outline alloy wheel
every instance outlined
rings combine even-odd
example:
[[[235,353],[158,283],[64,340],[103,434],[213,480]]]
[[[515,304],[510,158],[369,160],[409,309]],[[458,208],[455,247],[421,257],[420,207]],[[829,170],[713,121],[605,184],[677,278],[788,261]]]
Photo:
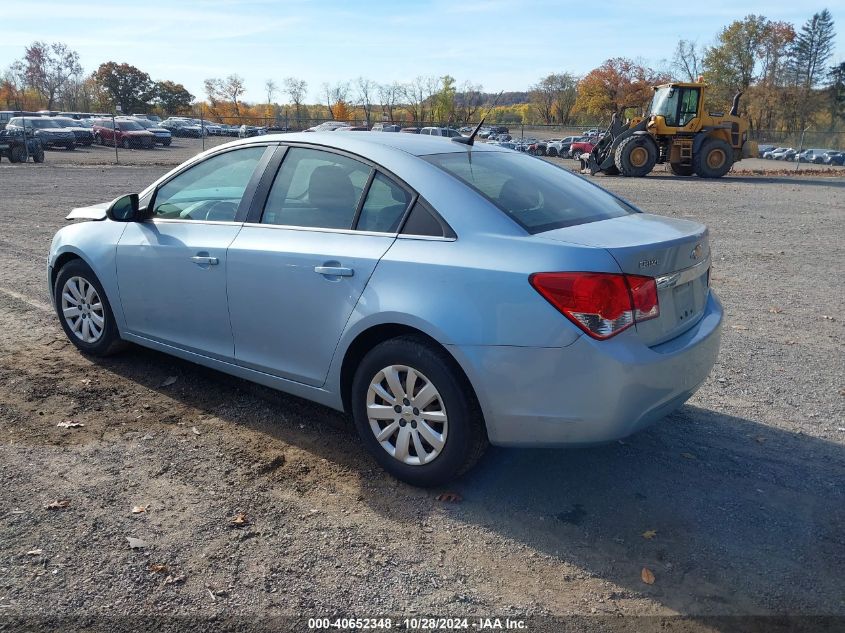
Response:
[[[448,432],[448,419],[445,405],[437,388],[425,375],[411,367],[403,365],[391,365],[379,371],[370,382],[366,398],[367,415],[372,432],[383,449],[394,458],[405,464],[415,466],[427,464],[434,460],[444,449]]]
[[[63,286],[61,298],[61,310],[67,324],[73,334],[83,342],[91,344],[96,343],[102,335],[105,324],[105,313],[102,301],[93,285],[83,277],[75,276],[68,279]]]

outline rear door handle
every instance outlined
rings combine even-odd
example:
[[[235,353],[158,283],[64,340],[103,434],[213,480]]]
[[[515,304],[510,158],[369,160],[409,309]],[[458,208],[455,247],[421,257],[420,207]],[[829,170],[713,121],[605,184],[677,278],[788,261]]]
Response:
[[[353,276],[354,272],[353,268],[328,266],[316,266],[313,272],[323,275],[349,277]]]
[[[218,265],[219,261],[217,257],[205,256],[198,255],[190,258],[192,262],[193,262],[199,265]]]

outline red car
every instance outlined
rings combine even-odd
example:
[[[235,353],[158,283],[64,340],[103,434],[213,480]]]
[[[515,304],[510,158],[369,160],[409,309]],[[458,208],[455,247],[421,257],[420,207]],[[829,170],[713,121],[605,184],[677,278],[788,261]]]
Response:
[[[593,139],[591,140],[581,140],[574,142],[570,145],[570,157],[577,159],[584,153],[590,153],[595,146],[597,139]]]
[[[150,149],[154,147],[155,135],[148,131],[136,122],[123,120],[114,121],[107,119],[102,119],[95,122],[92,129],[95,141],[102,145],[114,145],[116,136],[116,144],[126,149],[135,148],[141,148]]]

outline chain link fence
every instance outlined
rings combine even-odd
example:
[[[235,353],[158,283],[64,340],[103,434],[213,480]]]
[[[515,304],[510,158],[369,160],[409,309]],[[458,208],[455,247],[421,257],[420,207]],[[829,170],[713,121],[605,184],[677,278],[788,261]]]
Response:
[[[308,130],[332,130],[341,128],[355,131],[373,129],[408,132],[416,132],[429,127],[446,127],[467,134],[475,125],[444,124],[434,121],[400,121],[382,117],[377,121],[298,117],[286,108],[273,116],[219,116],[204,109],[198,109],[195,116],[184,115],[162,116],[151,114],[120,115],[115,113],[101,114],[57,113],[53,116],[30,116],[36,113],[8,113],[5,122],[8,128],[25,127],[27,135],[38,139],[45,152],[44,158],[48,163],[61,164],[178,165],[200,152],[235,139]],[[844,150],[845,134],[811,130],[800,133],[772,130],[752,130],[751,137],[762,145],[782,147]],[[588,132],[603,131],[604,125],[574,126],[512,123],[488,125],[518,141],[536,140],[540,141],[585,136]],[[25,148],[27,159],[32,158],[32,142]]]

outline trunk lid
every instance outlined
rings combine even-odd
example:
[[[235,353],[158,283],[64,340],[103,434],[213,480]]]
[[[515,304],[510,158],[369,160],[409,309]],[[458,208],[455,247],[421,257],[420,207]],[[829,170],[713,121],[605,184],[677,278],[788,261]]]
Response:
[[[622,272],[656,278],[660,311],[659,317],[635,324],[638,334],[647,345],[653,346],[674,338],[693,326],[703,314],[709,292],[710,251],[708,229],[703,225],[696,222],[641,213],[549,231],[535,236],[570,243],[606,249],[617,262]]]

